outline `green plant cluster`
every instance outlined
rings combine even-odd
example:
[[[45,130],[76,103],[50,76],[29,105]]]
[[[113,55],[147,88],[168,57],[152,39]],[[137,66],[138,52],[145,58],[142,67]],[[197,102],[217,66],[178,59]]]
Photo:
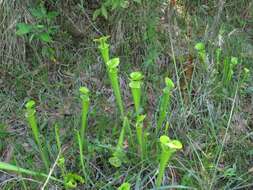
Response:
[[[106,19],[108,19],[109,10],[113,11],[121,9],[125,9],[128,8],[131,1],[127,0],[106,0],[102,2],[101,7],[94,11],[93,16],[93,20],[95,20],[98,16],[102,16]],[[141,0],[132,0],[135,2],[140,4],[141,2]]]
[[[139,158],[144,166],[147,160],[152,159],[159,160],[158,176],[156,182],[158,188],[162,183],[162,179],[169,161],[174,153],[178,150],[182,149],[182,145],[180,141],[176,140],[172,140],[166,135],[167,131],[163,127],[170,102],[171,93],[174,87],[174,84],[170,78],[166,77],[165,80],[165,87],[162,94],[158,120],[156,125],[157,131],[152,127],[148,128],[144,127],[144,122],[148,119],[141,108],[141,101],[144,75],[138,71],[132,72],[130,75],[130,79],[129,86],[131,89],[135,110],[132,112],[135,117],[131,118],[131,111],[127,111],[123,103],[122,92],[119,82],[119,78],[118,74],[120,61],[119,58],[110,58],[109,53],[109,44],[107,43],[108,37],[102,37],[95,41],[99,43],[98,47],[104,61],[108,76],[110,80],[112,89],[114,93],[120,116],[122,122],[122,126],[116,147],[112,149],[112,155],[109,159],[109,163],[116,168],[128,163],[129,159],[128,160],[129,155],[125,152],[124,145],[125,140],[129,142],[129,148],[132,152],[136,152],[137,158]],[[81,124],[80,128],[76,133],[79,151],[80,164],[83,172],[83,176],[66,170],[65,159],[62,150],[59,129],[57,123],[55,126],[55,136],[57,148],[59,153],[56,165],[60,168],[62,180],[50,175],[50,179],[57,181],[63,184],[66,189],[72,189],[83,183],[88,184],[92,182],[89,176],[89,170],[85,158],[84,153],[89,153],[87,137],[87,125],[90,102],[90,90],[86,87],[80,87],[79,91],[82,110],[81,111]],[[30,127],[43,162],[45,166],[45,171],[49,172],[50,168],[50,163],[46,148],[43,141],[43,136],[39,129],[36,117],[35,101],[31,100],[26,103],[26,117]],[[4,163],[0,163],[0,169],[9,170],[21,173],[35,175],[38,173]],[[130,189],[130,183],[123,183],[118,189]],[[158,155],[154,158],[150,153],[153,148],[155,148]],[[165,134],[160,137],[160,142],[155,140],[159,137],[159,132]],[[44,178],[47,174],[40,174]],[[133,128],[135,128],[135,133],[133,132]]]
[[[47,11],[44,5],[45,4],[40,3],[42,4],[37,5],[37,7],[30,9],[30,12],[34,19],[35,19],[34,23],[27,23],[23,22],[19,23],[16,25],[17,29],[16,31],[16,35],[21,36],[25,36],[23,37],[28,38],[30,43],[35,40],[40,42],[43,44],[42,53],[44,55],[52,60],[56,59],[55,58],[55,52],[51,45],[53,42],[53,38],[55,34],[56,34],[58,30],[58,26],[54,25],[53,21],[55,20],[59,13],[55,11]]]

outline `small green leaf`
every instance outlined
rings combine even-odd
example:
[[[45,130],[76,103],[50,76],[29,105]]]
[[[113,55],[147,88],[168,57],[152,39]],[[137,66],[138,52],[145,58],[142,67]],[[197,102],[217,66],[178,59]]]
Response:
[[[101,15],[101,9],[96,9],[98,10],[95,10],[93,14],[93,19],[92,17],[93,21],[97,19],[96,18],[100,15]]]
[[[59,14],[59,13],[55,11],[50,11],[52,12],[48,12],[47,17],[47,19],[51,20],[58,16]]]
[[[46,33],[42,33],[38,35],[38,38],[44,42],[50,43],[51,41],[52,43],[52,38],[51,37],[48,33],[44,32]]]
[[[55,57],[55,50],[54,49],[50,47],[45,46],[43,47],[42,48],[42,54],[43,56],[51,59],[52,61]]]
[[[101,12],[105,19],[109,18],[108,17],[108,13],[107,10],[105,6],[102,6],[101,8]]]
[[[111,2],[111,5],[107,5],[107,6],[111,6],[111,10],[116,10],[114,9],[120,8],[121,2],[122,4],[124,0],[115,0]]]
[[[16,35],[17,35],[21,36],[29,33],[32,31],[32,25],[24,23],[19,23],[17,24],[17,28]]]
[[[32,15],[38,19],[42,19],[42,18],[46,17],[46,11],[44,7],[42,6],[40,7],[31,9],[31,11],[30,11]]]

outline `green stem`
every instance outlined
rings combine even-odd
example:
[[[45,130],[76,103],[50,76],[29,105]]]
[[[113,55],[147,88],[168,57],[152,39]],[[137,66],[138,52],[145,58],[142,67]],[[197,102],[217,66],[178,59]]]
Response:
[[[137,116],[139,113],[140,107],[141,93],[141,88],[135,88],[131,87],[132,96],[133,96],[134,103],[136,114]]]
[[[49,176],[46,174],[42,173],[33,171],[26,169],[13,165],[3,162],[0,161],[0,170],[13,171],[11,172],[22,173],[29,175],[35,176],[39,176],[47,178]],[[63,181],[54,177],[50,176],[50,179],[57,182],[64,183]]]
[[[141,125],[137,125],[136,128],[137,139],[139,144],[141,157],[142,161],[144,160],[143,144],[143,127]]]
[[[156,182],[156,186],[159,187],[161,186],[162,180],[165,172],[165,168],[166,168],[171,157],[172,153],[171,151],[162,151],[160,158],[159,172],[158,175]]]
[[[109,44],[106,44],[102,46],[100,44],[99,49],[102,56],[104,63],[107,63],[109,60]]]
[[[159,112],[158,122],[157,123],[156,134],[158,134],[166,117],[167,112],[170,99],[170,91],[166,89],[164,89],[163,92],[164,92],[162,96],[161,101]]]
[[[137,117],[136,128],[137,140],[138,142],[141,156],[141,160],[143,161],[145,157],[145,151],[144,140],[143,125],[143,120],[145,119],[145,115],[140,115]]]
[[[82,144],[82,146],[86,146],[85,143],[85,139],[86,139],[85,135],[87,126],[87,120],[89,108],[90,103],[89,94],[89,89],[85,87],[80,87],[79,91],[81,95],[80,96],[82,103],[82,115],[81,113],[82,120],[80,132],[80,137]]]
[[[87,180],[87,179],[92,182],[88,175],[86,171],[86,166],[84,162],[83,150],[83,146],[82,142],[83,143],[81,139],[81,137],[78,131],[77,130],[77,135],[79,150],[80,161],[82,169],[82,170],[85,180]]]
[[[219,70],[221,58],[221,52],[222,52],[221,48],[217,48],[215,52],[216,60],[216,66],[217,72]]]
[[[121,152],[123,150],[123,146],[125,134],[127,128],[129,124],[127,117],[124,117],[123,126],[119,137],[118,142],[116,149],[116,152]]]
[[[60,166],[61,173],[63,177],[65,176],[67,172],[66,173],[65,160],[64,158],[61,154],[60,157],[57,164],[58,164],[59,168]],[[59,152],[61,152],[61,143],[60,139],[59,128],[57,124],[55,124],[55,134],[57,147]]]
[[[109,76],[111,83],[112,88],[116,99],[116,101],[118,105],[120,112],[122,118],[124,118],[124,111],[123,102],[121,97],[121,93],[118,80],[118,73],[117,68],[114,69],[109,71]]]
[[[132,94],[135,108],[136,116],[137,116],[137,118],[140,113],[140,109],[141,95],[141,89],[143,76],[141,72],[135,71],[137,72],[133,72],[130,74],[130,78],[131,82],[130,81],[129,85],[131,89]]]
[[[50,169],[48,158],[45,150],[43,149],[41,141],[39,137],[39,131],[35,115],[36,114],[36,110],[34,109],[35,103],[35,102],[31,100],[27,102],[26,107],[27,108],[26,113],[26,117],[29,124],[32,130],[33,135],[36,143],[39,149],[40,153],[40,155],[47,171],[49,171],[49,167]]]
[[[171,140],[168,136],[164,135],[163,134],[160,138],[161,147],[162,151],[160,155],[160,162],[158,175],[156,181],[156,186],[159,187],[161,186],[162,181],[165,171],[166,166],[167,166],[169,161],[171,158],[172,154],[176,152],[178,150],[182,149],[182,145],[180,141],[176,140]]]
[[[149,146],[148,139],[149,134],[146,130],[144,133],[143,142],[143,152],[144,158],[146,158],[148,154],[147,155],[148,149],[148,144]]]
[[[83,139],[85,138],[85,136],[84,138],[87,126],[87,119],[89,107],[90,102],[87,100],[83,100],[82,103],[82,122],[80,134],[81,134],[81,140],[84,141]]]

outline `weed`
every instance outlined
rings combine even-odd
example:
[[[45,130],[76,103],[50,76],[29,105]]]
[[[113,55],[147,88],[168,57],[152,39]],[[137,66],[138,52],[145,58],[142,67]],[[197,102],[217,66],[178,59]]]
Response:
[[[105,0],[102,4],[100,8],[96,9],[93,14],[93,21],[94,19],[95,21],[98,16],[102,16],[106,19],[108,19],[108,10],[110,9],[116,11],[114,10],[119,10],[123,8],[124,9],[128,8],[130,3],[129,0]],[[141,0],[134,0],[134,2],[141,3]]]
[[[30,42],[34,41],[32,40],[37,40],[43,43],[42,54],[51,59],[51,60],[55,60],[55,52],[53,48],[49,45],[53,42],[53,40],[52,36],[57,32],[58,28],[58,27],[53,25],[52,22],[58,15],[58,12],[54,11],[47,11],[43,4],[41,4],[35,8],[31,9],[30,11],[33,17],[36,19],[36,24],[20,23],[17,24],[17,28],[16,35],[21,36],[28,36]]]

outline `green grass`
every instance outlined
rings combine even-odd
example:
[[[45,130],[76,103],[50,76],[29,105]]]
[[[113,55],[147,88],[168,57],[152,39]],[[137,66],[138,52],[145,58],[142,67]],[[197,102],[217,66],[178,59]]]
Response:
[[[29,12],[29,8],[35,6],[35,1],[28,0],[17,2],[2,0],[0,4],[0,141],[0,189],[34,189],[41,188],[49,176],[46,188],[64,189],[64,175],[66,182],[78,183],[76,189],[116,189],[126,182],[131,184],[131,189],[154,189],[159,168],[159,157],[160,153],[159,136],[154,135],[156,123],[159,119],[159,105],[162,101],[162,90],[165,86],[164,78],[169,76],[176,85],[171,92],[170,102],[166,116],[162,118],[162,134],[181,141],[184,148],[173,156],[164,172],[161,189],[252,189],[252,162],[253,158],[252,139],[252,91],[252,10],[252,1],[248,0],[226,2],[220,14],[218,1],[178,1],[182,8],[175,10],[159,0],[151,1],[145,0],[140,4],[130,4],[127,9],[108,11],[108,19],[99,16],[94,22],[91,15],[100,5],[87,0],[69,1],[66,7],[62,7],[60,1],[49,1],[48,9],[59,12],[59,16],[53,21],[52,26],[59,26],[59,32],[53,36],[52,46],[55,50],[55,60],[50,59],[41,54],[42,42],[34,40],[31,43],[24,38],[15,35],[17,23],[25,22],[35,24],[37,22]],[[123,130],[123,121],[110,84],[110,78],[106,75],[107,69],[93,39],[103,35],[110,35],[110,57],[116,56],[120,58],[118,78],[124,109],[124,114],[129,120],[130,129]],[[143,124],[143,150],[147,151],[146,157],[140,155],[135,128],[136,113],[129,85],[130,80],[129,75],[133,71],[141,71],[143,75],[140,106],[136,105],[140,114],[147,114]],[[37,120],[40,140],[47,150],[50,168],[46,171],[37,146],[25,117],[25,103],[31,99],[36,101]],[[77,133],[81,128],[81,117],[82,109],[79,90],[80,86],[86,86],[90,91],[89,117],[83,126],[87,143],[84,147]],[[205,43],[205,54],[208,64],[207,69],[201,65],[202,60],[194,47],[199,41]],[[115,167],[108,162],[110,157],[120,154],[124,156],[120,167]],[[238,64],[233,67],[233,71],[223,67],[226,58],[230,59],[237,56]],[[60,151],[60,160],[64,159],[65,172],[57,165],[53,167]],[[218,48],[222,49],[218,64],[216,52]],[[80,184],[80,176],[86,180]],[[249,71],[249,76],[245,72],[246,67]]]

